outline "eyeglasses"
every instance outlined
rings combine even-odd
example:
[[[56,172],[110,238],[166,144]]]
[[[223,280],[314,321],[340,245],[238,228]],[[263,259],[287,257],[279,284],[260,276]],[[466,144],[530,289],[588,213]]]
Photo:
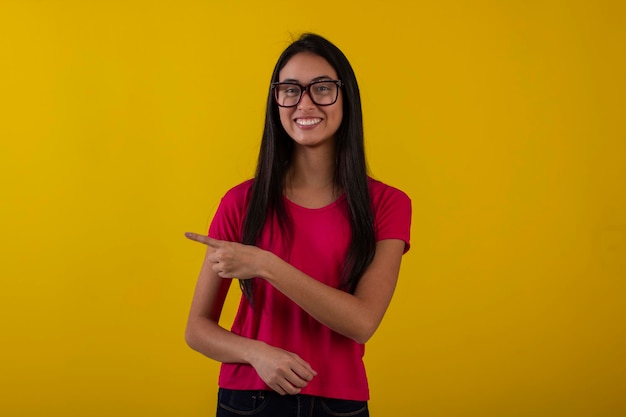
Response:
[[[314,104],[321,106],[326,106],[334,104],[337,101],[339,90],[344,84],[339,80],[321,80],[312,82],[306,86],[304,86],[296,82],[275,82],[270,85],[274,92],[274,97],[278,106],[283,107],[296,107],[301,100],[305,92],[309,91],[309,97]]]

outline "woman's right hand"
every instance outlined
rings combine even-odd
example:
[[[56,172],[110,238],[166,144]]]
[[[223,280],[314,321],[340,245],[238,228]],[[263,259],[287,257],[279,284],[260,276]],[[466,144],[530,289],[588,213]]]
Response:
[[[310,365],[296,354],[282,349],[271,346],[265,343],[261,343],[252,356],[250,363],[254,368],[262,380],[273,390],[282,395],[290,394],[292,395],[297,394],[318,374]]]

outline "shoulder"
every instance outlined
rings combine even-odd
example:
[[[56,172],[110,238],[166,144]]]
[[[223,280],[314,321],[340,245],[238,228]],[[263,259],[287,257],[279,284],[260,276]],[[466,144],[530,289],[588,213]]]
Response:
[[[236,241],[240,241],[241,230],[245,215],[248,199],[248,194],[253,180],[248,180],[229,189],[224,195],[214,216],[209,229],[209,236],[221,240]]]
[[[244,206],[247,202],[250,189],[253,183],[253,179],[249,179],[231,188],[226,192],[222,198],[222,203],[238,205]]]
[[[221,199],[217,214],[220,216],[224,216],[239,221],[242,219],[246,212],[249,198],[249,192],[253,182],[253,180],[247,180],[233,187],[226,192]]]
[[[372,178],[368,176],[368,180],[370,195],[374,208],[378,207],[378,206],[390,203],[408,204],[410,207],[411,201],[406,193],[399,189]]]

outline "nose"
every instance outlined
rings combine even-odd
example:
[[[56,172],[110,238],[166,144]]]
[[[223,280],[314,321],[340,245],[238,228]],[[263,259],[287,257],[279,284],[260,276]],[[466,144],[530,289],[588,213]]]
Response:
[[[302,94],[302,95],[297,107],[299,109],[310,108],[315,107],[315,103],[313,102],[311,98],[309,89],[306,89]]]

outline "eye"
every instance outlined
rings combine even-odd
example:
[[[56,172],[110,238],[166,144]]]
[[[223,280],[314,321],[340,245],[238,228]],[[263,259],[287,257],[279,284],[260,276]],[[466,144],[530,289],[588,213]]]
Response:
[[[336,88],[336,84],[329,82],[321,82],[313,85],[312,87],[314,94],[321,95],[326,95],[333,92]]]
[[[290,96],[295,96],[300,94],[300,88],[296,86],[286,86],[282,89],[282,93],[287,95]]]

